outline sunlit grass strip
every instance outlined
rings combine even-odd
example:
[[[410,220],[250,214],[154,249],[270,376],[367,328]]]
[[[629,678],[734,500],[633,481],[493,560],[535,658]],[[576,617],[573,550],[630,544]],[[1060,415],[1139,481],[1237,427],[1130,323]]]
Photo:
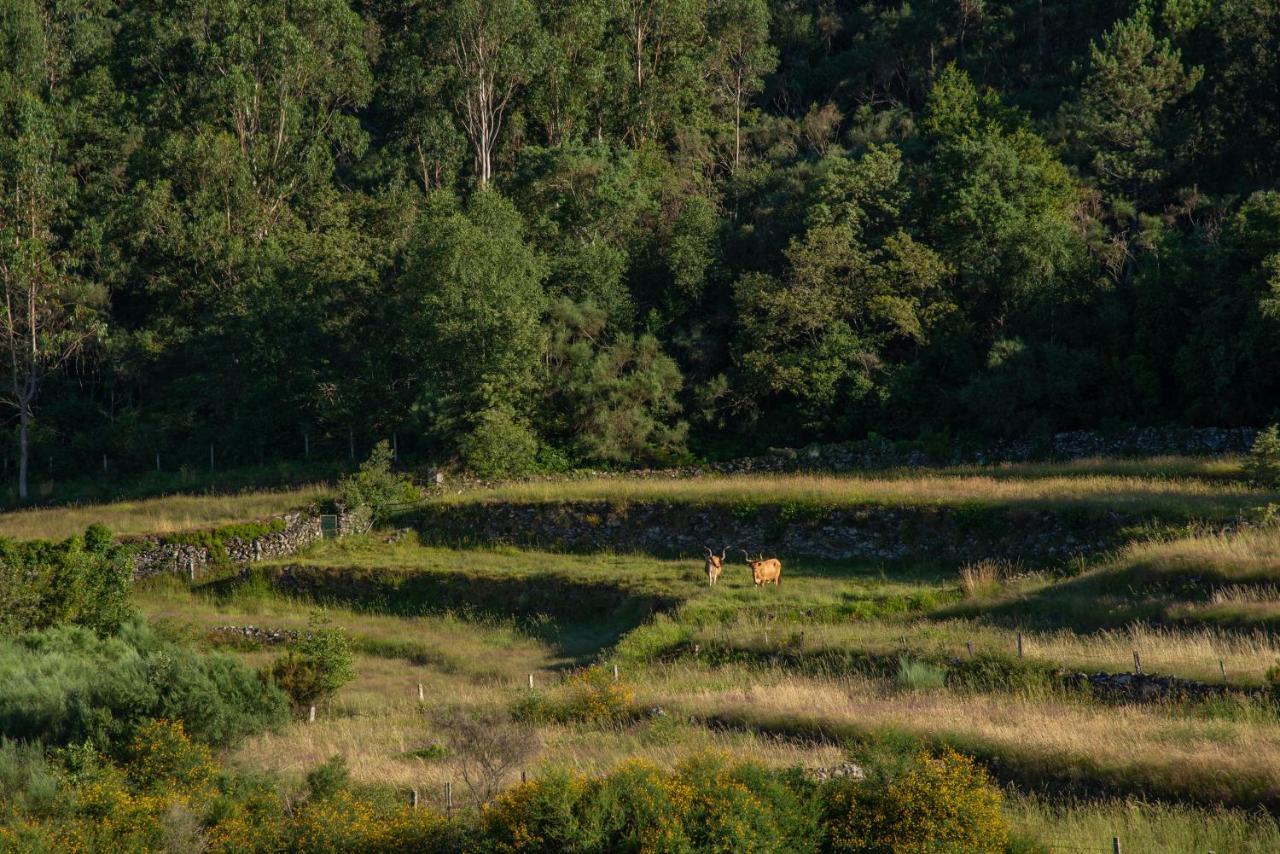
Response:
[[[555,481],[529,481],[442,495],[432,501],[448,503],[482,501],[532,503],[604,501],[621,502],[661,502],[707,504],[789,504],[825,507],[868,505],[897,506],[1002,506],[1026,508],[1112,510],[1124,513],[1162,512],[1190,516],[1224,516],[1245,508],[1280,500],[1279,494],[1251,489],[1242,483],[1214,483],[1199,479],[1110,475],[1056,476],[1024,479],[986,475],[944,476],[916,473],[902,476],[821,475],[813,474],[718,476],[690,478],[602,478]]]
[[[1083,672],[1130,672],[1133,668],[1133,652],[1139,652],[1144,671],[1212,682],[1226,682],[1249,685],[1263,683],[1266,671],[1280,659],[1280,637],[1265,631],[1233,632],[1214,629],[1180,629],[1139,625],[1082,635],[1068,630],[1022,632],[1023,654],[1027,660]],[[803,631],[803,653],[818,656],[827,651],[856,651],[882,655],[915,654],[934,660],[964,659],[973,654],[994,653],[1015,656],[1019,632],[967,620],[892,622],[817,623],[780,625],[752,615],[724,625],[701,628],[691,636],[691,642],[762,652],[783,647],[796,647],[798,632]]]
[[[1037,841],[1054,851],[1109,851],[1113,837],[1120,840],[1124,851],[1153,852],[1233,852],[1237,854],[1268,854],[1280,850],[1280,825],[1274,817],[1264,812],[1216,808],[1200,809],[1188,806],[1144,802],[1140,800],[1070,801],[1056,804],[1036,797],[1015,797],[1006,799],[1006,808],[1016,833]]]
[[[308,506],[328,493],[322,485],[310,485],[291,489],[248,492],[230,495],[176,495],[136,501],[125,501],[94,505],[79,505],[18,511],[0,514],[0,536],[16,539],[62,539],[77,533],[94,523],[104,524],[118,535],[166,534],[213,527],[258,519]]]
[[[783,672],[751,673],[736,687],[698,686],[691,673],[681,677],[665,692],[656,684],[649,689],[681,713],[767,731],[800,736],[821,735],[828,740],[863,739],[888,730],[909,733],[936,744],[945,744],[995,764],[1004,778],[1032,788],[1047,783],[1075,783],[1102,793],[1135,794],[1208,805],[1280,806],[1280,729],[1269,716],[1264,719],[1199,719],[1139,706],[1103,706],[1063,699],[1012,695],[953,694],[943,691],[893,694],[864,679],[833,681],[802,678]]]

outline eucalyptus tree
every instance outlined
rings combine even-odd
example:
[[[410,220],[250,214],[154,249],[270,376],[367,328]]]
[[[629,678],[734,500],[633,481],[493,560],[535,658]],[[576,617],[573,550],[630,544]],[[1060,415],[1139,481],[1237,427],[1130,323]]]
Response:
[[[78,273],[71,215],[78,188],[67,136],[75,106],[70,87],[73,62],[58,19],[30,0],[4,0],[0,5],[0,112],[0,300],[0,333],[7,376],[5,401],[15,410],[19,424],[18,497],[27,499],[31,427],[44,379],[81,353],[88,344],[103,335],[106,290]]]

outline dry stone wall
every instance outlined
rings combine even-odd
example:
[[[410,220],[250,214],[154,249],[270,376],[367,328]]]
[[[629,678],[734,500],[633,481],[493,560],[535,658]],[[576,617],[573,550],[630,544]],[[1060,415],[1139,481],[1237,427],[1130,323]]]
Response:
[[[1064,512],[1040,509],[870,506],[797,510],[783,506],[738,507],[729,505],[588,502],[523,504],[476,502],[428,505],[416,513],[413,522],[427,540],[447,544],[505,544],[577,551],[619,550],[674,555],[701,554],[703,545],[812,558],[847,560],[922,560],[967,561],[998,557],[1032,564],[1094,553],[1115,547],[1130,539],[1142,521],[1109,511]]]
[[[262,560],[290,556],[306,548],[323,537],[320,518],[309,512],[301,511],[277,517],[283,521],[283,528],[252,538],[229,538],[221,543],[226,559],[233,564],[246,564]],[[194,579],[206,573],[215,561],[215,550],[208,546],[174,541],[161,537],[149,537],[142,540],[134,555],[134,580],[165,573],[182,574]]]

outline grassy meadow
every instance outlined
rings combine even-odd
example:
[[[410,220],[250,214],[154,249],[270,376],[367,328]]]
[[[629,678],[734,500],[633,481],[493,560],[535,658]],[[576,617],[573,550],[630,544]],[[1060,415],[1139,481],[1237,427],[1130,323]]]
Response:
[[[520,503],[599,502],[653,502],[703,504],[784,504],[829,507],[854,506],[927,506],[1108,511],[1212,520],[1233,516],[1247,509],[1280,501],[1280,493],[1254,489],[1237,477],[1230,463],[1218,467],[1178,465],[1171,461],[1149,472],[1132,466],[1072,465],[1060,471],[1048,466],[961,468],[856,474],[710,475],[698,477],[593,477],[562,480],[539,479],[509,483],[490,488],[446,490],[432,499],[439,502],[513,502]]]
[[[104,524],[119,536],[160,535],[222,526],[266,517],[307,507],[331,491],[319,484],[280,489],[204,495],[182,494],[97,504],[74,504],[45,508],[17,510],[0,513],[0,537],[24,540],[42,539],[59,540],[82,532],[91,524]]]
[[[1170,459],[1142,463],[1103,461],[844,477],[807,475],[666,480],[620,478],[524,483],[431,498],[435,501],[786,501],[1107,507],[1135,513],[1188,512],[1207,521],[1247,516],[1246,525],[1131,542],[1088,563],[1063,559],[1030,572],[1013,563],[860,562],[784,559],[783,586],[755,589],[746,566],[731,562],[715,587],[707,586],[700,556],[559,553],[508,547],[444,548],[380,533],[319,543],[305,554],[253,566],[249,572],[201,581],[157,577],[135,585],[131,599],[165,637],[231,653],[254,667],[266,667],[285,647],[241,636],[227,626],[303,632],[318,611],[345,630],[355,652],[355,678],[306,717],[251,737],[221,756],[231,768],[298,781],[333,755],[342,755],[356,783],[395,792],[418,790],[427,803],[443,807],[447,784],[458,808],[477,803],[450,720],[514,715],[529,725],[529,752],[501,774],[503,786],[552,768],[600,776],[639,758],[665,768],[710,750],[780,768],[827,769],[883,751],[953,748],[978,758],[1006,791],[1005,810],[1019,837],[1053,850],[1104,850],[1117,835],[1128,850],[1269,851],[1280,842],[1280,713],[1272,701],[1258,698],[1280,657],[1280,532],[1263,509],[1275,497],[1243,486],[1235,462]],[[0,525],[6,537],[65,536],[94,520],[127,534],[162,533],[260,517],[310,503],[317,488],[225,497],[187,497],[6,515]],[[1256,692],[1200,701],[1104,699],[1064,678],[1065,673],[1130,673],[1136,650],[1146,671]],[[586,690],[590,700],[613,703],[604,717],[578,713]]]

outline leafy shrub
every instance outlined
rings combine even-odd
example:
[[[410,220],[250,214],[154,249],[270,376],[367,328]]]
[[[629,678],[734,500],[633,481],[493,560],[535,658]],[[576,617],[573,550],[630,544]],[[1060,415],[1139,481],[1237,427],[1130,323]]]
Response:
[[[569,695],[564,706],[564,717],[570,721],[598,725],[615,724],[634,718],[634,687],[626,680],[614,680],[610,671],[600,664],[591,667],[578,670],[568,680]]]
[[[580,777],[564,772],[552,772],[509,789],[484,808],[479,817],[477,836],[479,850],[498,852],[553,852],[582,850],[585,835],[580,816],[580,800],[586,790],[586,782]]]
[[[781,776],[753,763],[732,763],[721,754],[704,754],[687,759],[677,768],[678,786],[688,793],[683,818],[685,829],[696,851],[784,851],[813,850],[819,836],[818,815],[810,802],[785,783]]]
[[[693,845],[685,830],[684,819],[692,794],[687,786],[650,763],[639,760],[631,760],[624,763],[606,777],[593,783],[583,806],[584,820],[601,850],[624,852],[689,850]]]
[[[1003,851],[1009,836],[1009,826],[1003,814],[1001,794],[971,759],[948,749],[935,757],[920,753],[907,769],[883,786],[843,779],[829,786],[824,796],[825,850],[829,852],[971,852],[975,854]]]
[[[512,714],[518,720],[534,723],[577,723],[598,726],[614,725],[635,719],[634,687],[625,680],[614,680],[610,671],[600,664],[574,671],[561,688],[550,694],[532,692],[525,694],[513,705]]]
[[[272,666],[271,674],[275,682],[290,698],[296,708],[304,708],[331,696],[340,688],[354,678],[354,657],[350,640],[343,629],[332,625],[326,616],[314,612],[309,619],[308,629],[293,645],[291,649]]]
[[[463,462],[470,471],[483,478],[494,478],[523,475],[533,470],[538,449],[538,441],[531,429],[507,408],[491,407],[479,413],[475,418],[473,427],[463,438],[460,444],[460,451]]]
[[[331,797],[350,788],[350,774],[344,757],[340,755],[335,755],[328,760],[314,767],[306,774],[306,780],[308,791],[312,799],[322,799]]]
[[[0,538],[0,636],[66,624],[84,626],[102,635],[115,633],[133,612],[128,597],[133,568],[127,549],[113,544],[110,532],[102,525],[93,525],[80,537],[73,537],[60,543],[42,541],[16,542]]]
[[[340,499],[346,511],[350,514],[367,517],[367,524],[356,525],[357,529],[383,522],[397,504],[415,503],[422,497],[407,475],[392,470],[393,452],[389,443],[384,440],[376,444],[367,460],[361,465],[356,473],[340,480],[338,487]]]
[[[1244,464],[1244,469],[1251,483],[1261,488],[1271,489],[1280,488],[1280,426],[1274,424],[1259,432]]]
[[[202,787],[209,783],[217,770],[207,746],[191,742],[181,721],[154,720],[145,723],[136,731],[127,753],[129,778],[142,790],[158,790],[174,784],[189,791]]]
[[[59,745],[88,741],[101,750],[120,750],[131,741],[138,727],[151,718],[182,719],[190,736],[206,744],[224,745],[280,722],[287,708],[284,696],[237,659],[218,653],[202,654],[188,647],[159,639],[143,622],[126,623],[116,637],[102,638],[85,628],[68,626],[27,633],[0,643],[0,730],[10,736]]]

